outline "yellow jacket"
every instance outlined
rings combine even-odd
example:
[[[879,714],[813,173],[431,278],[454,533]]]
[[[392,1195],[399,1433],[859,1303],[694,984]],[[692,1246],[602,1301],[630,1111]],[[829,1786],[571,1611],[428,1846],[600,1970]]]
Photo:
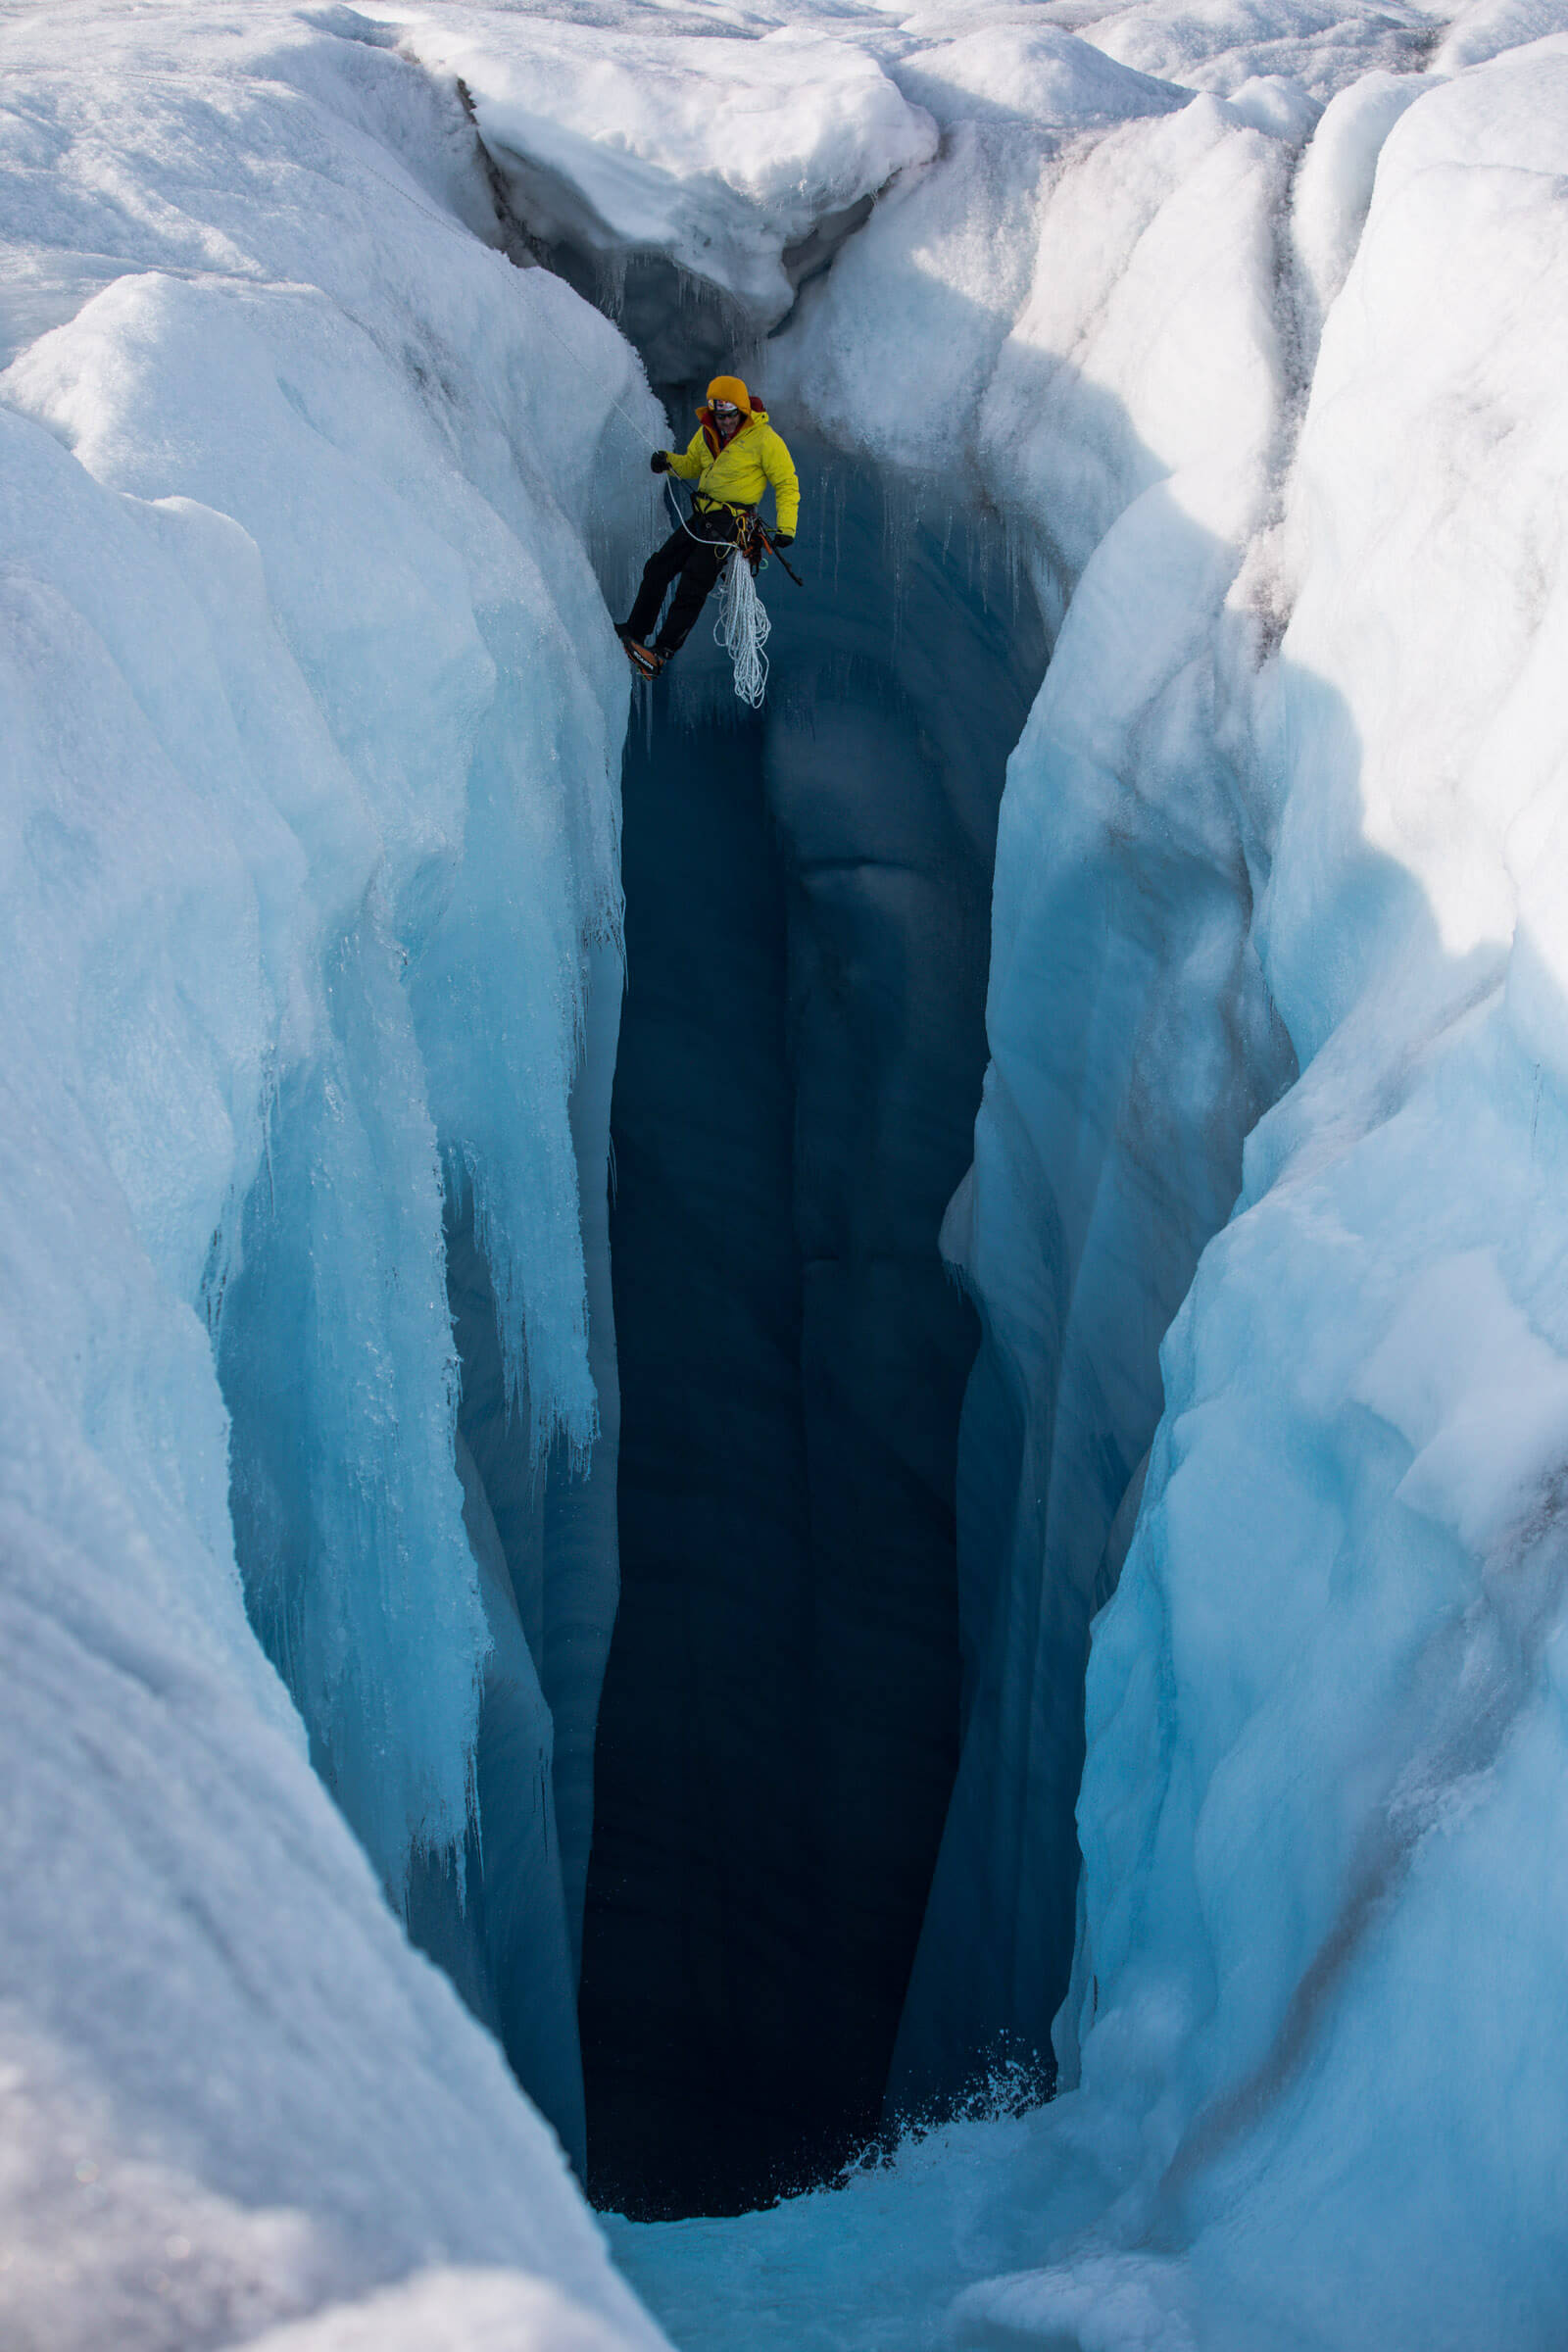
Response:
[[[741,425],[728,444],[721,444],[710,408],[699,409],[699,428],[684,453],[670,453],[670,471],[697,484],[698,501],[737,508],[756,508],[769,483],[774,489],[777,530],[793,535],[798,521],[800,495],[798,476],[786,445],[767,420],[766,411],[754,401]]]

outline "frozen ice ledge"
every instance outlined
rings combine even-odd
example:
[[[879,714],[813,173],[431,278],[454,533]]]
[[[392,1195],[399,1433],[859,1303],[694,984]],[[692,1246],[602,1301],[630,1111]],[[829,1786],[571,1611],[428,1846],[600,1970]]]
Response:
[[[0,968],[0,1606],[6,1666],[0,2314],[20,2347],[657,2345],[586,2207],[577,1986],[617,2094],[668,2022],[624,1938],[627,1908],[758,1929],[682,2021],[661,2096],[697,2095],[690,2160],[719,2129],[701,2031],[762,1984],[795,2017],[760,2059],[793,2097],[848,2073],[861,2120],[939,2104],[1007,2052],[1060,2069],[1050,2106],[947,2125],[879,2173],[700,2234],[616,2229],[619,2261],[687,2347],[802,2346],[820,2303],[843,2343],[1550,2350],[1568,2335],[1562,1479],[1568,1452],[1562,521],[1568,44],[1550,1],[1206,13],[977,6],[960,11],[521,12],[38,8],[0,31],[4,961]],[[733,353],[811,454],[820,534],[760,729],[726,735],[710,662],[633,751],[620,902],[626,674],[609,620],[658,522],[644,444],[670,429],[615,309],[664,390]],[[595,1725],[616,1608],[616,1386],[606,1179],[625,941],[634,948],[617,1128],[645,1153],[616,1201],[628,1374],[626,1673],[604,1771],[630,1889],[589,1887]],[[725,1854],[712,1793],[636,1760],[709,1705],[750,1849]],[[844,1568],[855,1608],[802,1629],[819,1560]],[[686,1418],[662,1430],[648,1401],[673,1359]],[[701,1600],[685,1640],[659,1564]],[[711,1371],[727,1315],[745,1381]]]

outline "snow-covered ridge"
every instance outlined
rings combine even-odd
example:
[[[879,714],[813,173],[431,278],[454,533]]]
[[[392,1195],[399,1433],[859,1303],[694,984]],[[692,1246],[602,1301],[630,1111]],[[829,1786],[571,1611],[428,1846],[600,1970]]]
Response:
[[[821,224],[850,219],[899,172],[929,161],[937,148],[937,127],[924,111],[907,103],[871,55],[824,26],[786,19],[737,39],[728,25],[698,35],[673,27],[658,10],[613,26],[466,11],[455,22],[446,14],[413,21],[405,44],[434,68],[463,74],[474,95],[476,121],[532,231],[550,246],[568,244],[623,272],[628,255],[656,254],[725,297],[735,328],[763,335],[788,314],[804,255],[821,258]]]
[[[1481,0],[1449,28],[1416,10],[1087,8],[479,13],[38,11],[4,31],[5,1012],[0,1155],[7,1782],[7,2328],[22,2344],[221,2345],[440,2259],[466,2267],[281,2342],[651,2342],[533,2114],[446,1984],[407,1949],[246,1619],[240,1584],[382,1883],[413,1893],[456,1976],[496,1962],[455,1890],[486,1721],[556,1788],[538,1831],[511,1820],[527,1905],[510,1933],[552,2114],[572,2134],[571,1937],[612,1555],[485,1468],[485,1426],[457,1430],[447,1242],[500,1419],[510,1388],[539,1450],[602,1446],[613,1404],[594,1235],[615,978],[615,768],[625,691],[586,547],[630,550],[646,514],[637,430],[663,431],[626,344],[548,272],[509,267],[456,73],[526,226],[616,259],[632,247],[715,289],[767,346],[768,395],[850,452],[1004,518],[1058,639],[1011,773],[999,854],[988,1100],[948,1234],[988,1324],[968,1433],[970,1711],[963,1768],[906,2023],[901,2080],[916,2091],[1008,2026],[1042,2037],[1072,1960],[1057,2042],[1074,2094],[1033,2121],[966,2128],[855,2190],[711,2235],[620,2243],[692,2342],[799,2343],[814,2265],[867,2280],[839,2340],[919,2342],[961,2285],[971,2339],[1161,2347],[1554,2345],[1563,2340],[1561,1468],[1562,847],[1565,48],[1548,1]],[[1087,1623],[1127,1560],[1090,1657],[1079,1918],[1069,1914]],[[757,2270],[806,2282],[770,2320]]]

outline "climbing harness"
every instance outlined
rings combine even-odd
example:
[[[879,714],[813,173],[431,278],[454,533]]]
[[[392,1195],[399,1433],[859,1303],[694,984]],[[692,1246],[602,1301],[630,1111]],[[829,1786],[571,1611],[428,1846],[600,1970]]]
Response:
[[[769,666],[764,649],[771,630],[771,622],[756,587],[756,573],[774,558],[797,586],[805,586],[756,514],[738,510],[736,516],[736,537],[720,567],[719,583],[723,596],[713,633],[715,643],[732,658],[736,697],[759,710],[764,699]]]

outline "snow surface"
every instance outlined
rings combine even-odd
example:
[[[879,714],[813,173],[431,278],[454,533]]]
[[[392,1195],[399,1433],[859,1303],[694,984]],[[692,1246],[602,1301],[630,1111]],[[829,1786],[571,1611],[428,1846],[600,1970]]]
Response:
[[[617,24],[612,41],[600,24],[466,11],[415,19],[406,38],[421,59],[466,76],[475,94],[477,122],[492,153],[516,177],[520,207],[532,232],[553,243],[565,237],[612,262],[629,251],[657,249],[683,271],[729,296],[738,322],[764,333],[789,312],[795,292],[784,259],[788,248],[805,243],[823,217],[848,210],[937,151],[937,131],[929,116],[907,103],[871,55],[822,25],[787,20],[750,26],[750,38],[725,37],[730,27],[686,33],[656,9]]]
[[[5,1522],[4,2316],[18,2345],[651,2343],[548,2133],[449,1984],[404,1939],[391,1891],[575,2137],[570,2006],[595,1698],[614,1589],[606,1498],[614,1422],[599,1203],[615,974],[615,790],[626,685],[587,550],[612,577],[649,525],[641,436],[663,428],[627,344],[555,277],[505,261],[494,184],[531,236],[668,291],[670,373],[725,319],[765,346],[770,402],[932,500],[999,514],[1057,640],[1002,811],[986,1102],[946,1235],[987,1327],[964,1434],[966,1740],[894,2082],[911,2100],[1052,2019],[1067,2095],[1038,2114],[954,2123],[843,2187],[739,2223],[614,2232],[619,2260],[689,2349],[1038,2342],[1093,2352],[1559,2346],[1568,2334],[1562,1479],[1568,1411],[1558,1165],[1568,1127],[1562,834],[1568,39],[1547,0],[1480,0],[1451,23],[1405,6],[1252,6],[598,7],[568,12],[42,8],[5,20],[3,156],[4,1052],[0,1056],[0,1504]],[[526,1917],[481,1917],[488,1784]],[[448,1285],[467,1268],[476,1358],[460,1407]]]

